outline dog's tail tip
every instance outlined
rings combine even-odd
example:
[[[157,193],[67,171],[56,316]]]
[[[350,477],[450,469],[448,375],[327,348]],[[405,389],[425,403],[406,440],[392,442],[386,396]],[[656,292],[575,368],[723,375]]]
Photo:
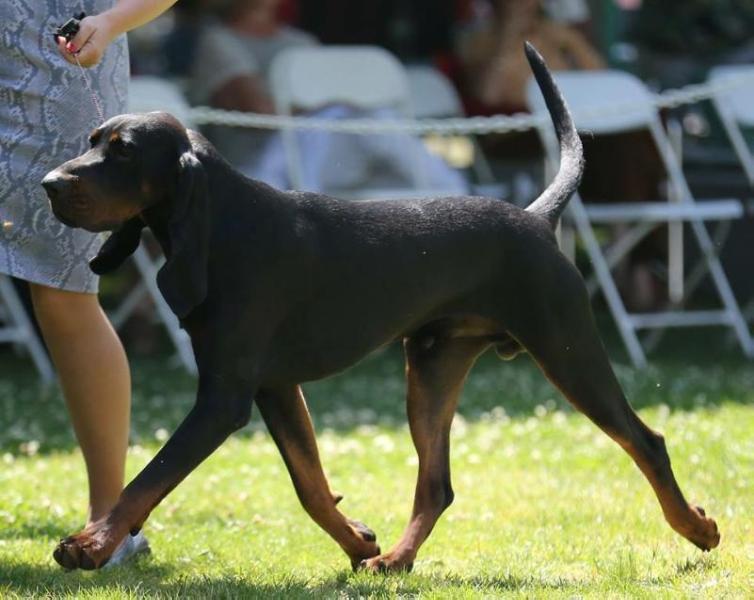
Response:
[[[533,61],[544,64],[544,59],[535,47],[530,41],[526,40],[524,42],[524,50],[528,60],[530,63]]]
[[[527,211],[540,215],[554,226],[579,184],[583,171],[584,165],[582,145],[567,105],[543,58],[536,48],[529,41],[525,41],[524,48],[527,59],[544,98],[559,141],[561,157],[559,170],[555,178],[544,192],[528,207]]]

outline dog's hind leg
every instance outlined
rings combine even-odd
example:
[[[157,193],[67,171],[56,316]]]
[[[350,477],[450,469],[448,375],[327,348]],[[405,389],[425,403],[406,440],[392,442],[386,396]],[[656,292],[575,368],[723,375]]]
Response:
[[[628,453],[653,487],[666,519],[672,528],[703,550],[714,548],[720,541],[716,524],[701,508],[691,505],[685,500],[673,473],[663,437],[649,428],[629,405],[617,381],[597,332],[583,280],[573,266],[564,259],[552,273],[557,279],[557,294],[542,292],[526,296],[530,299],[520,310],[510,331],[535,359],[544,373],[572,404],[587,416]]]
[[[410,570],[419,548],[428,536],[442,513],[453,501],[449,460],[449,432],[463,383],[476,358],[489,346],[489,341],[477,338],[435,338],[418,335],[405,341],[407,380],[407,410],[411,435],[417,451],[419,466],[412,514],[408,525],[398,543],[387,553],[364,561],[362,567],[376,571],[391,571]]]
[[[357,567],[362,560],[379,554],[380,550],[374,533],[362,523],[346,518],[335,506],[341,498],[331,492],[320,461],[311,419],[300,386],[288,386],[278,388],[260,390],[255,400],[262,416],[285,462],[297,494],[306,511],[343,549],[349,557],[353,568]]]

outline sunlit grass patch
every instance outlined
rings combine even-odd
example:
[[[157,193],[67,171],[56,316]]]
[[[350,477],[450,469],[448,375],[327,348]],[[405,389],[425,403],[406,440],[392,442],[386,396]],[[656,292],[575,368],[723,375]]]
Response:
[[[41,391],[15,362],[0,387],[0,413],[4,426],[0,432],[0,597],[47,596],[97,598],[166,597],[170,598],[263,597],[295,598],[420,596],[434,598],[496,597],[591,598],[747,598],[754,585],[754,491],[754,370],[748,363],[729,362],[705,368],[666,364],[643,373],[618,369],[627,393],[647,423],[665,433],[676,474],[689,498],[702,504],[718,521],[723,537],[720,548],[703,554],[669,529],[647,483],[625,454],[581,415],[572,410],[524,357],[508,365],[486,356],[471,375],[452,432],[452,469],[456,498],[423,548],[411,574],[387,577],[351,572],[345,555],[301,510],[278,452],[256,416],[248,428],[233,437],[157,507],[145,528],[155,553],[125,568],[93,573],[63,573],[50,558],[56,540],[80,527],[87,494],[83,469],[58,393]],[[385,550],[397,539],[409,516],[417,463],[404,417],[402,363],[394,348],[341,376],[306,387],[324,463],[334,489],[344,493],[343,511],[374,528]],[[145,464],[191,405],[194,382],[177,372],[166,372],[160,363],[135,364],[134,428],[128,468],[132,476]]]

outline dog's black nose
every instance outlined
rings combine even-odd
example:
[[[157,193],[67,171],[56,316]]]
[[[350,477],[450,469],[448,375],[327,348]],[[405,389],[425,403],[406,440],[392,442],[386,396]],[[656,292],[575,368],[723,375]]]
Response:
[[[41,183],[50,199],[55,199],[60,194],[66,191],[70,186],[73,181],[57,172],[53,171],[45,176]]]

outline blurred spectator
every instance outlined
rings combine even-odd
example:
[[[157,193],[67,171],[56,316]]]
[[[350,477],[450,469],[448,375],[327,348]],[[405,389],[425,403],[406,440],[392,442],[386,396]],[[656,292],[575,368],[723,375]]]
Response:
[[[398,0],[361,0],[357,2],[350,0],[321,0],[314,2],[300,2],[300,23],[307,31],[311,31],[326,44],[366,44],[387,46],[388,44],[391,17]]]
[[[196,57],[197,46],[196,41],[201,38],[203,20],[202,16],[204,8],[202,0],[182,0],[173,7],[173,21],[172,28],[162,41],[161,48],[165,63],[165,72],[167,76],[184,78],[189,76]]]
[[[291,47],[313,45],[318,42],[311,35],[288,26],[278,20],[279,0],[215,0],[210,4],[213,18],[209,19],[199,39],[191,75],[189,98],[192,103],[224,109],[261,113],[274,113],[273,103],[268,90],[267,77],[272,60],[277,53]],[[230,162],[248,174],[253,167],[271,135],[267,132],[220,126],[206,128],[207,135]]]
[[[486,20],[486,25],[478,28],[461,41],[459,52],[465,73],[464,84],[468,94],[489,111],[512,113],[526,110],[526,85],[531,73],[522,50],[524,42],[528,40],[536,46],[552,70],[604,68],[605,64],[602,58],[579,31],[567,25],[556,22],[546,16],[541,0],[495,0],[491,18]]]
[[[201,39],[193,72],[192,99],[195,103],[206,104],[225,109],[270,114],[274,109],[267,83],[270,67],[276,55],[285,49],[318,44],[311,35],[283,24],[278,17],[280,0],[225,0],[215,8],[220,20],[206,29]],[[338,135],[326,132],[299,132],[299,141],[304,159],[304,188],[310,191],[347,190],[373,186],[377,175],[381,186],[390,187],[386,181],[394,181],[396,187],[404,187],[411,181],[412,153],[419,151],[431,185],[448,192],[462,192],[466,190],[465,180],[438,158],[429,155],[416,139],[406,136],[356,136]],[[208,132],[221,153],[245,174],[280,188],[290,187],[285,153],[280,135],[255,134],[245,129],[223,128],[222,133]],[[352,108],[341,106],[327,106],[318,111],[318,116],[333,118],[346,118],[357,115]],[[366,116],[392,116],[383,110]]]
[[[527,111],[526,90],[531,73],[523,51],[524,40],[531,41],[542,54],[552,70],[592,70],[606,68],[605,62],[583,34],[572,25],[552,20],[545,8],[553,9],[553,3],[536,0],[498,0],[489,7],[489,16],[477,20],[477,25],[460,44],[460,56],[465,72],[464,83],[471,111],[486,113],[498,112],[511,113]],[[664,175],[651,140],[644,131],[583,138],[587,166],[579,191],[586,202],[609,202],[654,200],[660,197],[659,187]],[[664,251],[662,237],[655,236],[644,242],[634,251],[617,278],[630,308],[647,309],[658,304],[657,286],[647,264]],[[538,137],[533,131],[487,137],[483,142],[488,154],[504,161],[539,160],[541,153]],[[590,13],[573,9],[568,15],[564,12],[558,16],[565,21],[588,22]]]
[[[445,58],[452,50],[452,35],[455,22],[455,5],[458,0],[360,0],[356,2],[349,0],[300,1],[299,20],[300,26],[313,33],[325,44],[365,44],[378,45],[388,49],[405,61],[437,61]]]
[[[210,104],[216,107],[264,113],[273,113],[273,105],[267,89],[266,81],[272,60],[280,52],[291,47],[315,45],[318,41],[309,34],[283,24],[278,18],[279,0],[217,0],[215,11],[221,22],[211,25],[201,36],[193,71],[192,100],[199,104]]]

